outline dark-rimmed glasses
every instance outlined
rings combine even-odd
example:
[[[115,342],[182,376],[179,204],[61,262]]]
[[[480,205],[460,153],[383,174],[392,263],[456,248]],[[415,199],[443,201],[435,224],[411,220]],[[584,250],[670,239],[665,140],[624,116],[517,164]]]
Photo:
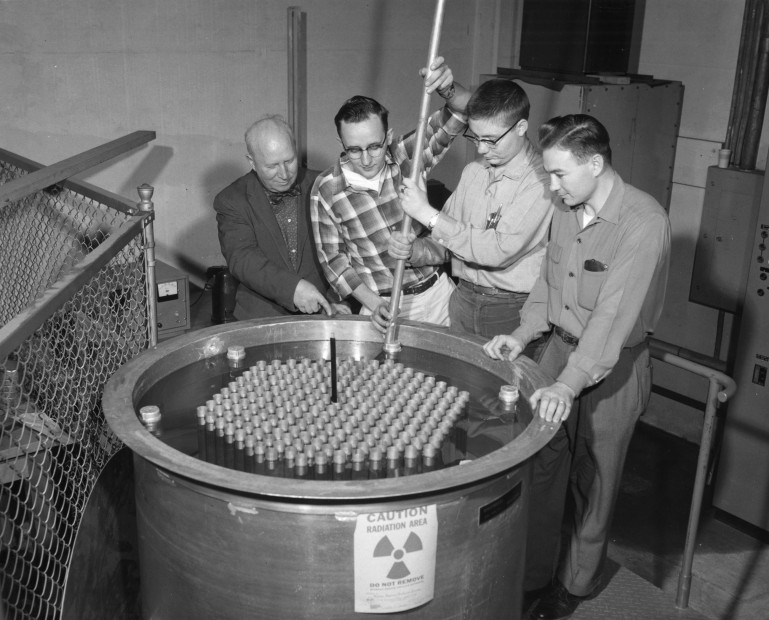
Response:
[[[358,147],[347,147],[342,144],[344,150],[348,157],[352,159],[360,159],[362,156],[365,149],[369,156],[374,157],[380,155],[385,146],[386,139],[379,143],[370,145],[364,148]]]
[[[496,146],[498,142],[514,129],[520,121],[516,121],[511,127],[498,137],[496,139],[482,138],[478,138],[477,136],[467,133],[469,129],[465,130],[462,135],[467,139],[473,143],[476,147],[482,144],[490,148],[492,148]]]

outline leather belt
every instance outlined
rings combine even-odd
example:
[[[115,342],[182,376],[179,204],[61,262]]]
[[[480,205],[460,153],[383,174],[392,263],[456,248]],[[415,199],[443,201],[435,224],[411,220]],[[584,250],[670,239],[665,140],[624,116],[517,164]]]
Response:
[[[429,289],[436,283],[444,271],[443,267],[439,267],[435,272],[423,279],[415,283],[404,286],[401,291],[401,295],[419,294]],[[383,296],[391,296],[391,290],[380,294]]]
[[[459,279],[459,286],[469,290],[476,294],[485,296],[504,297],[512,297],[522,295],[529,295],[526,293],[519,293],[493,287],[482,286],[482,285],[472,283],[463,279]]]
[[[558,326],[554,326],[554,333],[560,337],[565,343],[576,347],[579,343],[579,338],[562,329]],[[630,350],[632,354],[637,350],[642,350],[647,345],[647,341],[645,339],[633,345],[627,345],[623,347],[623,350]]]
[[[565,343],[576,347],[579,343],[579,338],[576,337],[560,327],[556,325],[554,328],[554,333],[560,337]]]

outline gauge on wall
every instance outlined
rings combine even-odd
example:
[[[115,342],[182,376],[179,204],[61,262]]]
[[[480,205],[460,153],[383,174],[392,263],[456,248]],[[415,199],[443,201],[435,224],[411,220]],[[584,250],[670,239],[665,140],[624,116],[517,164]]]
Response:
[[[178,299],[179,290],[178,289],[178,281],[172,281],[162,282],[157,284],[158,296],[158,302],[160,302]]]

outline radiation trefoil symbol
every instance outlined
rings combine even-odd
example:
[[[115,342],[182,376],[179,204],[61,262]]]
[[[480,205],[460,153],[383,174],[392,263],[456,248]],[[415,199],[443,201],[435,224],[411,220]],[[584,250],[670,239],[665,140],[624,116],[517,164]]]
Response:
[[[411,532],[407,538],[402,548],[397,548],[393,545],[388,536],[383,536],[374,549],[373,557],[378,558],[390,556],[395,560],[387,575],[388,579],[402,579],[411,574],[403,559],[406,553],[411,553],[423,550],[422,542],[417,534]]]

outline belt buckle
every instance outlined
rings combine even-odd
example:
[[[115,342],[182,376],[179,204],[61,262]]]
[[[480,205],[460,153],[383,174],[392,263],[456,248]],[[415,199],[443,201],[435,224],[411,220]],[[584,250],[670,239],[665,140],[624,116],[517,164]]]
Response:
[[[579,342],[579,338],[574,336],[559,326],[555,326],[554,332],[566,343],[573,346],[577,346]]]
[[[437,280],[439,276],[439,271],[437,270],[425,278],[417,282],[402,289],[402,294],[415,294],[417,291],[422,292],[430,288],[434,282],[432,280]]]
[[[465,284],[469,288],[472,293],[479,295],[485,296],[489,294],[489,287],[485,287],[479,284],[471,282],[461,278],[460,282]]]

